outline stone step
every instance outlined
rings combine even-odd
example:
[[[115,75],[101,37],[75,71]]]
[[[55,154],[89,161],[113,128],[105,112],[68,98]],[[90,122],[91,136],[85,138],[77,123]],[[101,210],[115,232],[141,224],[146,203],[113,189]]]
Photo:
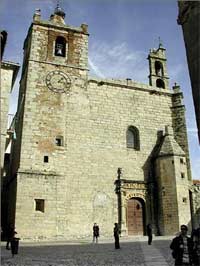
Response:
[[[160,252],[153,244],[153,243],[150,245],[147,244],[149,243],[142,242],[140,243],[144,258],[144,261],[146,265],[151,266],[169,266],[165,259]]]

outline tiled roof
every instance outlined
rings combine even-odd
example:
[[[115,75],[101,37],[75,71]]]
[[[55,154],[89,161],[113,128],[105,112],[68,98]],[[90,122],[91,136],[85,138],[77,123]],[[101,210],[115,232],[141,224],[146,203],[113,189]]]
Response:
[[[158,155],[161,156],[170,155],[174,155],[185,156],[185,154],[181,147],[179,145],[175,140],[172,135],[166,135],[164,138],[164,140],[161,147]]]
[[[193,180],[193,184],[195,185],[199,185],[200,187],[200,179],[198,180]]]

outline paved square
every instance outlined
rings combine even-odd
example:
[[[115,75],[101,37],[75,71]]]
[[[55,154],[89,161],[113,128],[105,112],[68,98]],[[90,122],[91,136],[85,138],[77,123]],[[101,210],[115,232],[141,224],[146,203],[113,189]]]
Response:
[[[172,266],[174,264],[169,247],[170,241],[168,240],[154,240],[151,246],[147,246],[147,242],[140,241],[132,242],[121,242],[121,250],[115,250],[113,243],[92,244],[88,243],[80,244],[69,244],[53,245],[51,244],[43,246],[33,245],[35,246],[29,246],[23,245],[19,247],[19,254],[13,257],[12,259],[11,252],[5,249],[5,246],[2,246],[2,255],[1,265],[4,266]]]

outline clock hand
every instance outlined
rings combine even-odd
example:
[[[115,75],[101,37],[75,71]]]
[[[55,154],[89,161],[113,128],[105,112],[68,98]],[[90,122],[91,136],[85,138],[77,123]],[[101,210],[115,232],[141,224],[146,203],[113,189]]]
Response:
[[[62,77],[59,81],[58,79],[58,83],[64,83],[66,82],[63,82],[64,80]]]

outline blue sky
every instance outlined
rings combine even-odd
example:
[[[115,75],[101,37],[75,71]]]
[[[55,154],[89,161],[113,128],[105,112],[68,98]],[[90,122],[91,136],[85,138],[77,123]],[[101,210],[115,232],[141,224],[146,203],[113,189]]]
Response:
[[[188,130],[188,137],[193,178],[200,179],[200,147],[198,142],[191,88],[181,26],[176,23],[178,11],[176,0],[60,0],[60,6],[65,10],[66,14],[65,23],[74,26],[80,26],[83,22],[89,25],[88,29],[90,34],[89,41],[89,59],[90,75],[108,78],[130,78],[134,80],[148,84],[148,77],[149,71],[147,58],[150,48],[158,48],[158,37],[160,37],[166,50],[167,58],[167,64],[171,88],[175,81],[180,85],[184,95],[184,101],[186,108],[186,118]],[[0,0],[0,28],[6,30],[8,34],[7,44],[4,56],[4,60],[13,61],[22,64],[23,48],[23,43],[32,20],[33,14],[36,7],[41,9],[42,19],[47,20],[53,12],[57,2],[56,0]],[[14,113],[16,109],[18,91],[19,73],[10,101],[10,113]]]

